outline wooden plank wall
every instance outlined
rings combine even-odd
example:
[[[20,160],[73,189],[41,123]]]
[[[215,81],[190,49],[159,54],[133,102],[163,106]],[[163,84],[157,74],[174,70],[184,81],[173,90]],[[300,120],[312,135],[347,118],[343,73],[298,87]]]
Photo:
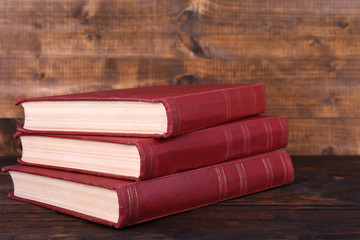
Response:
[[[288,118],[290,134],[289,153],[295,155],[319,155],[323,154],[350,155],[360,155],[360,0],[295,0],[291,1],[271,0],[181,0],[177,1],[165,0],[68,0],[58,1],[36,0],[2,0],[0,5],[0,156],[16,155],[18,142],[12,139],[16,124],[21,124],[23,116],[21,107],[13,107],[13,99],[20,97],[27,97],[162,84],[248,83],[261,82],[266,83],[268,95],[268,114],[282,114]]]

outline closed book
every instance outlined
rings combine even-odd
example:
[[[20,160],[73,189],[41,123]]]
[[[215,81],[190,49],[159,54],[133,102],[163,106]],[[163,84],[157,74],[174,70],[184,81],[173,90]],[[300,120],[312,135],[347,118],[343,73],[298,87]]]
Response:
[[[98,136],[74,135],[54,135],[44,134],[19,128],[15,136],[21,138],[23,153],[19,163],[60,169],[133,180],[143,180],[168,175],[174,173],[197,168],[237,158],[278,149],[286,146],[288,142],[288,132],[286,120],[283,116],[255,116],[180,135],[172,138],[163,139]]]
[[[41,206],[81,218],[119,228],[143,222],[192,209],[228,199],[291,183],[294,177],[294,172],[290,158],[285,151],[278,150],[271,152],[252,156],[193,170],[148,180],[136,182],[77,173],[20,165],[5,167],[2,171],[9,171],[14,184],[14,192],[9,194],[11,198]]]
[[[253,115],[263,113],[266,109],[266,103],[265,88],[263,84],[212,84],[204,85],[153,86],[149,87],[102,91],[56,96],[18,99],[14,102],[24,107],[25,117],[24,128],[29,129],[57,133],[66,132],[70,134],[82,132],[89,132],[93,134],[104,135],[138,136],[145,137],[169,137]]]

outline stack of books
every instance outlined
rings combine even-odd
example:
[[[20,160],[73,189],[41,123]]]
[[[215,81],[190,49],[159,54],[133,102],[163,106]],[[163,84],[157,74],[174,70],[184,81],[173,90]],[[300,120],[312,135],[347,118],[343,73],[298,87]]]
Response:
[[[264,84],[215,84],[208,85],[159,86],[23,99],[16,100],[16,104],[22,104],[25,114],[24,127],[19,127],[15,137],[21,138],[23,153],[18,165],[5,167],[3,171],[9,171],[14,184],[14,192],[9,194],[11,198],[41,206],[88,220],[120,228],[229,199],[290,183],[294,180],[294,172],[291,160],[286,152],[278,149],[286,147],[288,140],[287,123],[283,116],[260,116],[266,109],[266,96]]]

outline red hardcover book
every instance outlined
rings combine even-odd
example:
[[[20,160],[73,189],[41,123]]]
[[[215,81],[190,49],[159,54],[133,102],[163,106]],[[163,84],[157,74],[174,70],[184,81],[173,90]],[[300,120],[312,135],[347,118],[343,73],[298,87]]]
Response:
[[[5,167],[2,171],[9,171],[14,183],[14,193],[8,194],[11,198],[41,206],[71,215],[118,228],[143,222],[203,206],[228,199],[291,183],[294,177],[294,172],[290,158],[286,152],[280,150],[266,153],[222,163],[189,171],[144,181],[134,182],[70,172],[20,165]]]
[[[94,92],[45,97],[17,99],[15,103],[24,106],[25,116],[24,128],[55,133],[64,133],[73,134],[81,132],[91,132],[91,134],[152,137],[169,137],[234,120],[244,117],[263,113],[266,109],[266,103],[265,88],[263,84],[215,84],[211,85],[195,85],[159,86]]]
[[[18,132],[15,136],[21,138],[23,150],[22,160],[18,159],[20,163],[38,166],[56,168],[60,169],[133,180],[143,180],[168,175],[174,173],[210,165],[232,159],[274,150],[285,147],[288,142],[288,133],[287,124],[283,116],[256,116],[219,125],[166,139],[144,138],[135,138],[100,136],[70,135],[55,135],[43,134],[19,128]]]

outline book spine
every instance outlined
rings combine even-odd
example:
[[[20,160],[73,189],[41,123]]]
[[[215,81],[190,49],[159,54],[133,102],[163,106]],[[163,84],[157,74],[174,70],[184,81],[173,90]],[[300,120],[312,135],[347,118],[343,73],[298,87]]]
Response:
[[[164,105],[168,112],[168,130],[164,135],[164,137],[168,137],[173,136],[211,126],[245,117],[262,113],[266,111],[266,100],[265,85],[255,85],[255,86],[227,89],[199,94],[186,95],[172,98],[167,98],[163,101]]]
[[[136,183],[118,189],[119,201],[125,212],[121,213],[123,217],[117,226],[122,227],[139,223],[165,216],[189,210],[221,201],[279,186],[293,182],[294,172],[289,155],[283,151],[272,152],[236,160],[183,173],[171,175],[164,177]]]
[[[181,135],[174,138],[163,140],[152,139],[136,142],[141,158],[141,168],[139,180],[143,180],[167,175],[214,164],[233,159],[270,151],[285,147],[288,142],[288,130],[286,121],[283,116],[278,116],[274,117],[264,117],[248,120],[242,120],[205,129]]]

